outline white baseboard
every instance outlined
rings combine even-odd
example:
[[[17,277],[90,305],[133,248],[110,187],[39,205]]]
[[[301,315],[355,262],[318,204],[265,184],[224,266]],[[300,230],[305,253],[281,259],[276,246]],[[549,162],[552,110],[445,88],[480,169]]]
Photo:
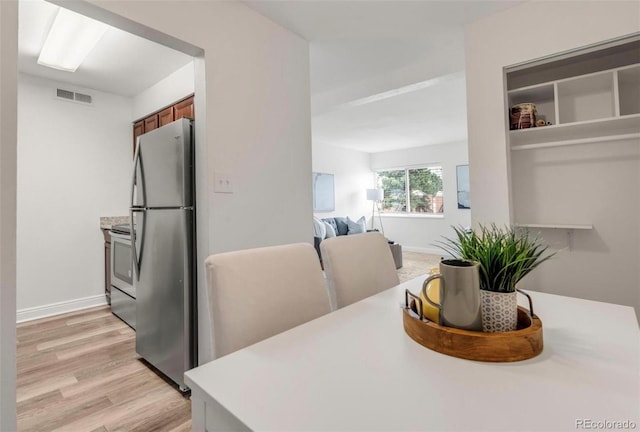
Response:
[[[441,249],[434,247],[431,248],[427,247],[418,247],[408,246],[402,245],[403,251],[423,253],[439,255],[440,257],[447,256],[449,255],[446,253]]]
[[[56,315],[93,307],[105,305],[107,304],[106,298],[104,294],[100,294],[98,295],[56,303],[28,308],[21,309],[17,311],[17,323],[24,322]]]

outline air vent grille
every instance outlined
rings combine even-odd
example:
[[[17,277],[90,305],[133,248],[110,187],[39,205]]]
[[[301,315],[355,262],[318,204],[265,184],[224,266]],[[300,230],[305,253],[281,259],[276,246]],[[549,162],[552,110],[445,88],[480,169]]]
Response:
[[[92,96],[90,95],[75,92],[58,88],[56,92],[57,97],[65,100],[74,101],[85,104],[92,104]]]
[[[75,93],[75,100],[79,102],[87,103],[91,103],[92,101],[92,97],[89,95],[79,93]]]
[[[57,97],[70,100],[74,100],[74,92],[66,90],[61,89],[57,89]]]

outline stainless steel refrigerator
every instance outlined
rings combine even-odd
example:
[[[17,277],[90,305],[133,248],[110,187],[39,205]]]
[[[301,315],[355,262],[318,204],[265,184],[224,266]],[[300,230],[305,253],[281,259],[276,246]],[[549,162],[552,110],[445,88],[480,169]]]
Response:
[[[132,241],[132,253],[134,264],[134,284],[136,291],[136,351],[149,363],[177,384],[182,391],[188,390],[184,383],[183,373],[196,366],[197,360],[195,238],[194,135],[193,120],[181,119],[139,136],[135,154],[131,195]]]

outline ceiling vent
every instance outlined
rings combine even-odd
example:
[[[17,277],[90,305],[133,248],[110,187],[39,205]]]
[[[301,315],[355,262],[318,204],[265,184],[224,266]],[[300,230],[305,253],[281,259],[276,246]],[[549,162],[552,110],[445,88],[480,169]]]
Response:
[[[79,102],[91,104],[92,102],[92,97],[89,95],[78,93],[76,91],[75,96],[75,100]]]
[[[85,104],[92,104],[92,96],[85,94],[75,92],[58,88],[56,94],[57,97],[66,100],[73,101]]]
[[[61,89],[58,88],[57,91],[57,97],[69,100],[74,100],[74,92]]]

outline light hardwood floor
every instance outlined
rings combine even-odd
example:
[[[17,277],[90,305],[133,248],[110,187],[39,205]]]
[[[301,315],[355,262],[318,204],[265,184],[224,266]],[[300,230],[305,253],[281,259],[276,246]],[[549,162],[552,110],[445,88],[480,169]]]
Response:
[[[441,259],[439,255],[414,252],[403,251],[403,267],[397,270],[400,282],[404,282],[412,279],[418,276],[426,274],[433,268],[438,266]]]
[[[116,431],[191,431],[190,400],[148,367],[135,352],[135,332],[111,313],[110,308],[104,306],[17,325],[17,410],[19,431],[111,432]]]

